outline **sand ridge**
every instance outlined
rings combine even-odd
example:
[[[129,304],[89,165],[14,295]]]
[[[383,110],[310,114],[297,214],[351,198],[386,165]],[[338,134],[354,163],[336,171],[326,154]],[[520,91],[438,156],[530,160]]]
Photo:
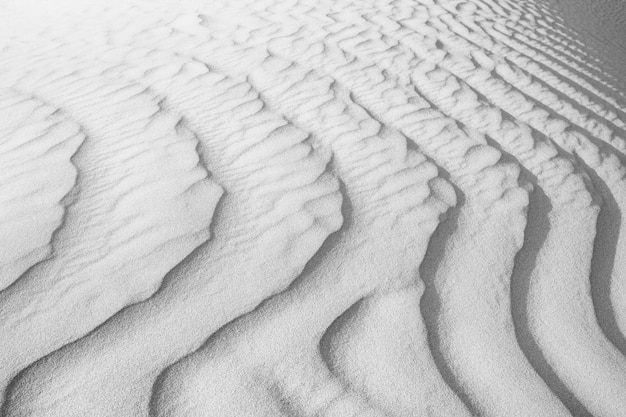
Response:
[[[113,2],[63,0],[52,5],[3,3],[0,73],[0,385],[3,416],[471,416],[621,416],[626,408],[626,233],[620,217],[626,204],[626,103],[619,48],[589,38],[587,27],[576,27],[560,1],[304,0]],[[618,22],[621,18],[619,6],[607,1]]]

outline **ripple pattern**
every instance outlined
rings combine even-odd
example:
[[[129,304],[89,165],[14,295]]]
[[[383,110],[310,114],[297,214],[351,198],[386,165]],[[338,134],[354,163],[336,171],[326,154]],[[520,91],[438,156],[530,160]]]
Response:
[[[575,416],[618,417],[626,415],[626,230],[626,96],[618,56],[607,58],[611,43],[591,42],[568,25],[572,20],[559,1],[431,0],[184,0],[114,2],[61,0],[52,4],[0,2],[0,414],[5,417],[408,416]],[[622,22],[626,12],[608,0],[593,10]]]

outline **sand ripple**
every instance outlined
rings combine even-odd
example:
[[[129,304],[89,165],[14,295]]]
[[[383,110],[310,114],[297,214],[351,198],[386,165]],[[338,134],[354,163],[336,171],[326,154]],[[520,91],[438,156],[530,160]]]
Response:
[[[84,2],[80,1],[0,3],[0,388],[3,416],[187,417],[192,416],[624,416],[626,410],[626,232],[621,213],[626,207],[626,96],[618,56],[609,55],[610,46],[568,26],[575,19],[548,1],[442,0],[285,0]],[[610,1],[597,12],[620,22],[625,13]]]

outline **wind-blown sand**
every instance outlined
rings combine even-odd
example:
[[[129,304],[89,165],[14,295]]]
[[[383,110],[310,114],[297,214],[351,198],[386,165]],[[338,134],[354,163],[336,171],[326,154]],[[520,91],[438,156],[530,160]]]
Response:
[[[626,4],[620,1],[544,0],[309,0],[19,1],[0,0],[0,415],[8,417],[399,416],[573,416],[622,417],[626,412],[626,227],[621,218],[626,202]]]

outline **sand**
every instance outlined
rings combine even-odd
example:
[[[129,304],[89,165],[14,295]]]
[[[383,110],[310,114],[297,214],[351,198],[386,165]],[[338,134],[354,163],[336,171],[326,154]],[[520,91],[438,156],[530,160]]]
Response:
[[[5,417],[200,417],[321,416],[325,417],[572,416],[620,417],[626,415],[626,227],[621,220],[626,201],[626,4],[620,1],[544,0],[177,0],[0,1],[0,416]]]

